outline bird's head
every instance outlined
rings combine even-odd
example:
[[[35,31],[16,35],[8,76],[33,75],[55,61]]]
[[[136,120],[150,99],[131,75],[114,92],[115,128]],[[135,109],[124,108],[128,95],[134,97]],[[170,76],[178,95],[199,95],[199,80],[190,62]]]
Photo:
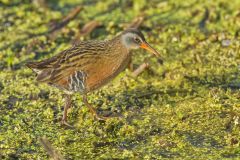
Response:
[[[145,49],[150,52],[157,56],[159,56],[159,53],[152,47],[147,43],[144,37],[144,36],[139,30],[132,28],[133,29],[128,29],[121,34],[121,41],[125,47],[129,50],[141,48]]]

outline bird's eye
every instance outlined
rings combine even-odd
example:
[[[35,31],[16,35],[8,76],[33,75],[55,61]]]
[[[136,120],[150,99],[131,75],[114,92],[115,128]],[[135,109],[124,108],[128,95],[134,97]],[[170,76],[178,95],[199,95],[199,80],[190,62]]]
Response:
[[[141,40],[139,38],[135,37],[134,40],[136,43],[140,44],[141,42]]]

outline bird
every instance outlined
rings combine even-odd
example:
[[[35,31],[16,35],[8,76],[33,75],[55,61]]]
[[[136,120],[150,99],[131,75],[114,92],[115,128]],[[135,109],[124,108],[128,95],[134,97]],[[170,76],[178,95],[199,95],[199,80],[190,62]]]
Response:
[[[61,123],[63,125],[72,126],[67,121],[67,114],[71,104],[71,98],[74,93],[81,93],[83,103],[87,106],[94,117],[98,120],[104,120],[108,117],[105,117],[98,115],[94,107],[88,102],[87,95],[92,92],[100,88],[109,82],[127,67],[130,61],[132,55],[132,51],[140,48],[144,49],[157,56],[160,56],[159,52],[152,47],[145,39],[143,33],[139,30],[135,28],[130,28],[123,31],[111,39],[103,40],[90,40],[78,42],[71,47],[50,58],[36,62],[29,62],[25,65],[37,73],[36,81],[49,84],[49,85],[60,89],[65,93],[65,103]]]

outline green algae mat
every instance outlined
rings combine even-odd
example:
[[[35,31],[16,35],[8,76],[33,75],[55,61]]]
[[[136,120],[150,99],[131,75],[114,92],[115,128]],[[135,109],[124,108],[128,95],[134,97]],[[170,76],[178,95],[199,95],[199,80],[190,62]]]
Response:
[[[227,159],[240,159],[240,35],[240,0],[217,0],[213,1],[205,0],[149,0],[109,0],[103,1],[89,0],[53,0],[49,1],[39,0],[0,0],[0,159],[48,159],[57,153],[62,155],[59,159],[149,159],[208,159],[212,160]],[[105,121],[97,121],[93,119],[87,108],[83,103],[81,95],[75,94],[73,98],[73,105],[69,112],[69,122],[74,128],[65,127],[60,125],[64,102],[62,92],[45,84],[36,83],[34,73],[24,65],[28,62],[41,60],[50,57],[71,46],[74,41],[111,38],[129,26],[137,25],[144,34],[149,43],[160,52],[163,60],[156,59],[142,50],[135,51],[133,58],[134,69],[147,59],[151,66],[136,78],[130,77],[132,70],[128,69],[122,73],[112,82],[100,90],[96,91],[89,95],[89,100],[97,109],[99,114],[120,115],[122,118],[111,118]],[[47,139],[55,151],[47,151],[40,139]],[[141,23],[137,18],[142,16]]]

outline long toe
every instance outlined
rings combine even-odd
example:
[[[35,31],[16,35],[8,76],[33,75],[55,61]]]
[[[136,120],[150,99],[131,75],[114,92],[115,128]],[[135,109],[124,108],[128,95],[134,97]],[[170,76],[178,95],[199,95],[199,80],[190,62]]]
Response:
[[[105,121],[110,118],[112,117],[108,117],[100,116],[96,114],[95,117],[96,119],[101,121]]]
[[[70,125],[66,120],[62,120],[61,123],[62,126],[66,126],[72,128],[74,128],[74,126]]]
[[[123,117],[119,116],[111,116],[105,117],[107,116],[101,116],[97,114],[96,113],[95,118],[100,121],[105,121],[109,119],[116,118],[120,119]]]

